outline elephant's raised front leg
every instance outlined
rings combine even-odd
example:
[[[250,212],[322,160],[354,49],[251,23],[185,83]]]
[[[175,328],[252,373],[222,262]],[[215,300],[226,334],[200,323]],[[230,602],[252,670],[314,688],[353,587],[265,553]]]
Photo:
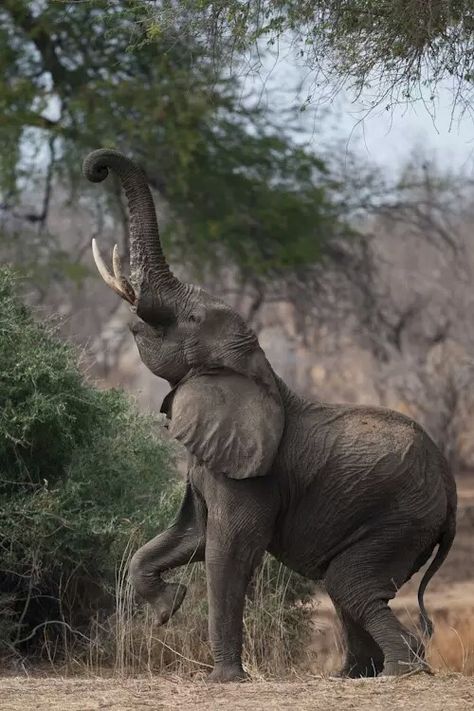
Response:
[[[182,604],[186,591],[186,585],[166,582],[161,577],[162,572],[190,563],[204,560],[206,515],[205,505],[188,482],[183,502],[176,519],[172,526],[148,542],[135,553],[130,563],[129,572],[132,583],[138,595],[152,605],[161,624],[166,623]]]
[[[208,681],[221,682],[245,680],[247,676],[242,667],[243,617],[246,590],[255,568],[261,560],[271,538],[275,515],[274,497],[269,490],[268,480],[256,479],[249,481],[225,481],[223,492],[209,509],[206,544],[206,565],[209,607],[209,638],[214,660],[214,667]]]

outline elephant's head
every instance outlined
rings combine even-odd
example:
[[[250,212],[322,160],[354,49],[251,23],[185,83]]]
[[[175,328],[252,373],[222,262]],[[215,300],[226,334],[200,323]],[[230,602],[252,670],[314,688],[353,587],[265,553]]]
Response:
[[[273,372],[253,332],[237,312],[199,287],[181,281],[171,272],[162,251],[153,201],[144,172],[119,152],[104,149],[91,152],[84,162],[83,172],[90,181],[99,182],[106,178],[110,169],[120,178],[128,200],[130,215],[129,233],[131,280],[124,277],[117,247],[113,251],[113,275],[107,268],[93,240],[93,251],[98,270],[108,285],[132,306],[138,317],[132,329],[142,361],[154,374],[167,380],[175,387],[188,375],[211,375],[213,386],[219,385],[221,402],[207,402],[221,420],[225,419],[227,410],[234,410],[233,425],[239,417],[246,418],[245,433],[241,431],[239,437],[248,437],[247,426],[250,421],[261,424],[272,442],[280,439],[283,423],[281,401]],[[238,378],[246,379],[244,390],[248,395],[254,388],[254,415],[237,414]],[[187,385],[188,402],[195,399],[197,409],[204,407],[209,388],[204,387],[205,379],[201,378],[198,385]],[[228,446],[232,437],[224,428],[216,446]],[[203,438],[209,440],[209,433],[200,432],[195,435],[202,442]],[[194,422],[207,419],[204,415],[195,412]],[[206,426],[214,431],[213,416]]]

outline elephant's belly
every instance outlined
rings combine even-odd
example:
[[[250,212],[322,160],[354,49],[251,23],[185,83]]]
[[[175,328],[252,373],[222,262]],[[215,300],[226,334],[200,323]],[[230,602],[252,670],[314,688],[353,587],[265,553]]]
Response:
[[[283,520],[278,521],[273,538],[268,549],[270,553],[292,570],[315,581],[323,579],[328,566],[333,557],[347,546],[351,537],[351,532],[340,526],[322,527],[320,521],[313,511],[308,511],[306,506],[299,506],[295,512],[289,511]]]
[[[313,581],[319,581],[323,580],[329,563],[323,558],[317,555],[313,558],[308,560],[304,559],[296,552],[290,550],[284,551],[274,549],[270,546],[268,550],[278,561],[282,563],[291,570]]]
[[[281,523],[278,527],[268,549],[270,553],[292,570],[310,579],[317,581],[323,579],[330,563],[335,557],[361,539],[373,537],[376,533],[376,528],[385,526],[382,519],[375,520],[371,517],[364,521],[356,517],[349,521],[341,519],[335,514],[332,521],[325,520],[321,526],[321,517],[307,510],[303,506],[291,519]]]

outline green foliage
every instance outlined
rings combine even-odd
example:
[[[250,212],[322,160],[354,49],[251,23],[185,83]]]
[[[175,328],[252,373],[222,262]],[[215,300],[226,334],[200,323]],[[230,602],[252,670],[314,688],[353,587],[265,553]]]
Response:
[[[463,107],[471,102],[474,79],[474,53],[472,39],[474,28],[474,10],[471,0],[456,0],[451,2],[406,0],[278,0],[192,0],[176,3],[165,0],[154,2],[142,0],[142,17],[150,26],[149,36],[153,38],[158,27],[160,37],[169,25],[189,25],[190,19],[195,36],[205,37],[211,54],[223,61],[266,43],[273,48],[283,38],[290,35],[296,56],[314,71],[316,89],[329,80],[333,87],[342,85],[345,79],[359,90],[363,87],[370,89],[375,103],[414,100],[423,86],[434,94],[442,79],[449,79],[457,85],[453,101]]]
[[[326,241],[342,230],[348,231],[339,217],[337,206],[327,197],[330,178],[325,176],[324,164],[314,156],[306,153],[303,149],[291,146],[281,137],[261,135],[252,136],[227,124],[212,138],[216,149],[209,155],[208,144],[200,146],[202,151],[198,160],[189,166],[187,183],[182,192],[176,196],[176,203],[183,203],[181,215],[192,228],[192,245],[194,254],[204,263],[230,255],[246,274],[257,273],[274,273],[286,268],[297,268],[320,260]],[[193,220],[194,205],[199,205],[202,212],[199,220]],[[318,184],[316,173],[326,180]],[[180,243],[184,250],[188,241],[184,238]]]
[[[0,152],[0,186],[13,206],[19,189],[33,178],[41,178],[39,165],[48,163],[46,147],[50,149],[54,180],[63,183],[72,194],[88,194],[98,200],[97,186],[88,186],[79,173],[86,152],[101,146],[118,148],[144,165],[152,184],[171,208],[171,218],[164,238],[171,255],[202,266],[229,258],[249,274],[265,273],[318,260],[326,242],[345,229],[332,195],[334,186],[321,160],[297,145],[260,110],[245,105],[238,82],[230,77],[224,65],[218,65],[196,32],[191,16],[183,24],[174,3],[166,3],[168,20],[161,25],[152,21],[143,3],[132,1],[114,4],[104,0],[76,3],[38,3],[34,6],[27,0],[3,0],[0,4],[0,103],[4,151]],[[111,202],[116,205],[117,185],[107,181]],[[20,157],[26,144],[30,153],[37,149],[32,161]]]
[[[61,620],[78,630],[85,629],[95,614],[109,615],[113,607],[113,589],[116,567],[131,536],[138,540],[149,537],[169,521],[177,502],[179,488],[171,474],[169,446],[157,435],[157,423],[151,418],[140,415],[119,391],[99,391],[86,382],[75,364],[75,353],[54,336],[49,327],[36,323],[14,294],[14,280],[8,271],[0,270],[0,613],[1,643],[12,651],[31,635],[32,645],[44,638],[44,625],[62,632]]]

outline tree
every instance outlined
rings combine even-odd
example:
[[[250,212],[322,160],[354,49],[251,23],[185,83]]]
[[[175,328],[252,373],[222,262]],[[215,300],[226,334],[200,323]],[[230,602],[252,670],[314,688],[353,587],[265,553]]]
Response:
[[[446,79],[454,86],[453,104],[466,108],[472,106],[474,79],[474,48],[472,40],[474,29],[474,12],[471,0],[424,0],[343,0],[252,0],[248,3],[237,0],[189,0],[182,2],[165,1],[159,2],[142,2],[144,15],[157,32],[175,26],[191,25],[196,36],[206,37],[214,56],[234,59],[263,43],[276,50],[282,39],[288,37],[297,57],[313,72],[315,92],[320,93],[321,86],[329,84],[337,88],[350,85],[358,94],[364,89],[370,89],[374,103],[390,106],[394,103],[415,101],[423,92],[426,99],[433,99],[441,82]],[[255,68],[257,57],[251,65]]]
[[[144,165],[152,184],[169,209],[165,242],[189,263],[203,265],[231,259],[248,273],[259,274],[319,259],[326,240],[343,228],[332,196],[333,184],[322,159],[296,145],[257,108],[248,108],[241,100],[239,83],[227,77],[224,66],[217,72],[204,43],[188,28],[180,26],[180,32],[160,30],[143,22],[140,4],[133,1],[117,4],[102,0],[83,3],[41,2],[32,4],[26,0],[0,0],[0,82],[1,142],[0,180],[4,208],[20,216],[48,238],[48,214],[55,186],[62,184],[75,201],[81,192],[97,198],[97,191],[80,180],[80,166],[85,153],[99,146],[117,147]],[[20,192],[37,189],[32,180],[43,182],[43,196],[36,208],[19,211]],[[121,215],[117,184],[110,194],[117,214]],[[33,161],[25,157],[33,152]]]

